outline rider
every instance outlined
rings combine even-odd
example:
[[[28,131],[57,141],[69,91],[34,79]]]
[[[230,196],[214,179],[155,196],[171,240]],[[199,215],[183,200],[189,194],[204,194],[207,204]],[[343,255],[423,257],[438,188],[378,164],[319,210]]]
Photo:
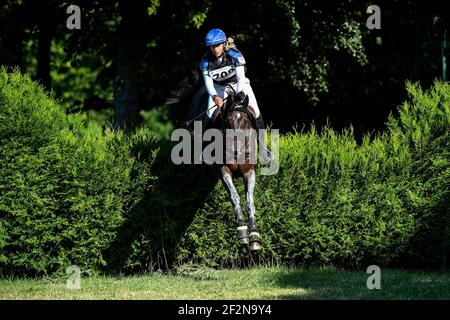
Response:
[[[234,45],[232,38],[227,39],[225,33],[219,29],[212,29],[207,34],[205,40],[205,44],[211,49],[206,52],[201,61],[200,66],[204,80],[206,89],[211,99],[208,99],[208,107],[207,115],[209,123],[215,121],[220,109],[224,103],[223,99],[228,95],[226,86],[232,86],[236,93],[242,91],[249,97],[249,106],[254,110],[256,119],[257,133],[261,129],[265,129],[264,123],[253,91],[250,85],[250,81],[245,75],[245,68],[246,61],[241,53]],[[273,159],[271,152],[260,146],[263,163],[266,163]]]

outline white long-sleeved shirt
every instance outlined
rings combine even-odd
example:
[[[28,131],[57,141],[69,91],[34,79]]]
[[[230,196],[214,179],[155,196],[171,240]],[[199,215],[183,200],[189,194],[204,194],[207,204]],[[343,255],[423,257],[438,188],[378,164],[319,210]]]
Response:
[[[214,81],[209,74],[209,70],[206,70],[202,73],[203,75],[206,89],[209,95],[212,97],[217,94],[217,90],[214,86]],[[237,84],[237,92],[241,91],[243,89],[243,85],[245,82],[246,77],[245,76],[245,67],[243,66],[239,66],[235,68]]]

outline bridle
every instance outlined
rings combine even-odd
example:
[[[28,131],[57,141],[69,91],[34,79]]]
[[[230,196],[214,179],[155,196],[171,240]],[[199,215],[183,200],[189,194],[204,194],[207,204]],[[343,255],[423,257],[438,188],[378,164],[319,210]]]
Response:
[[[232,129],[229,125],[228,118],[228,114],[232,113],[233,112],[241,112],[247,114],[247,119],[249,123],[250,129],[252,129],[252,116],[247,108],[248,107],[244,107],[240,104],[236,104],[234,98],[236,97],[236,93],[234,89],[232,87],[233,93],[233,104],[230,106],[225,106],[221,117],[222,119],[222,123],[221,130],[223,135],[225,136],[226,134],[226,130],[228,129]],[[247,136],[246,136],[244,140],[244,147],[243,145],[244,150],[248,150],[249,146],[249,140]]]

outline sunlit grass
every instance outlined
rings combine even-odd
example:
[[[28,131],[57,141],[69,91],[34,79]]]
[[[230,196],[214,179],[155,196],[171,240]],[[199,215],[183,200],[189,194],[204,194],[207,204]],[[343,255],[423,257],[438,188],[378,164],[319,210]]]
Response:
[[[201,269],[194,271],[184,271],[172,274],[151,273],[147,275],[120,277],[97,276],[81,278],[81,290],[71,290],[66,288],[66,278],[28,279],[0,279],[0,299],[7,299],[228,299],[232,300],[241,299],[450,299],[450,272],[434,272],[381,270],[381,290],[370,290],[365,286],[369,275],[362,271],[341,271],[330,268],[309,270],[274,268],[260,268],[249,270],[223,270]]]

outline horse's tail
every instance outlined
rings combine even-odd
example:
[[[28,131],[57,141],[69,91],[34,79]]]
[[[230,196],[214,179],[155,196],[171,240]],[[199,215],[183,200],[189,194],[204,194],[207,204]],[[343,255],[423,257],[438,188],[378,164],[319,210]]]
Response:
[[[197,71],[192,71],[191,79],[184,79],[181,85],[182,88],[171,92],[171,96],[167,98],[165,104],[168,105],[173,106],[177,108],[187,109],[194,96],[199,89],[203,86],[203,79],[200,79],[199,75]]]

